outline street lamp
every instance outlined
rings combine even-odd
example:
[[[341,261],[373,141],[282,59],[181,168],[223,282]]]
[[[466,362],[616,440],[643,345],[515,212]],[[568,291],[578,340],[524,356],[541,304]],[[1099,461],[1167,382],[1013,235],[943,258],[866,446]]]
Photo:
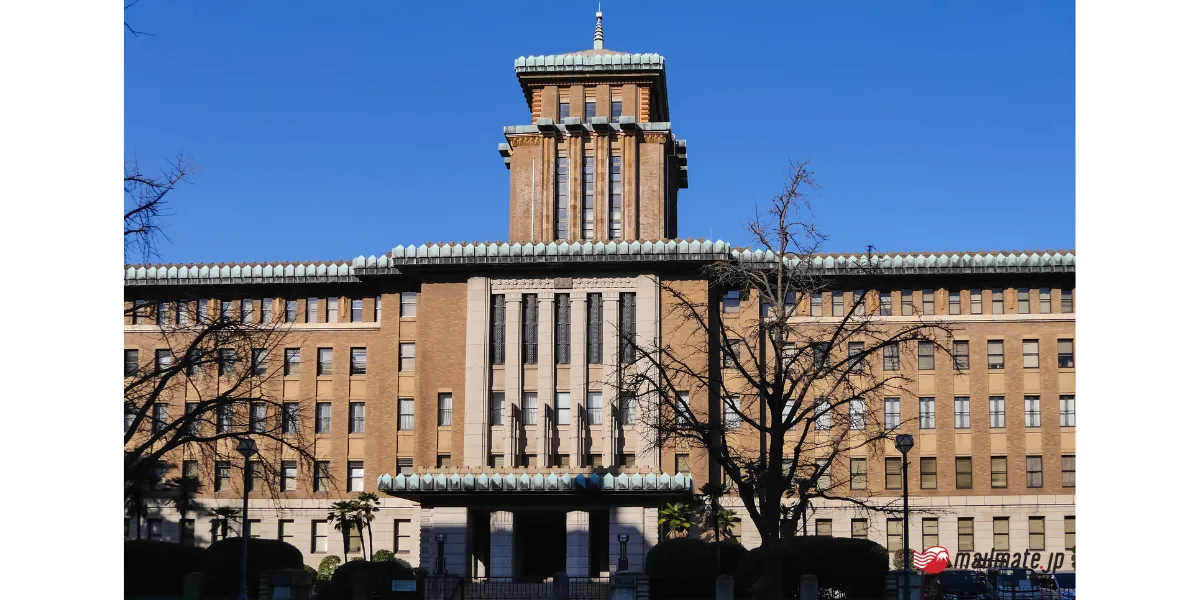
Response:
[[[618,560],[618,571],[628,571],[627,544],[630,536],[627,534],[619,534],[618,537],[620,552]]]
[[[254,439],[246,438],[241,438],[235,448],[245,459],[243,487],[243,500],[241,530],[241,539],[240,582],[238,600],[247,600],[248,533],[246,529],[248,525],[248,495],[252,477],[250,459],[258,451]]]
[[[434,572],[435,575],[445,575],[446,573],[444,550],[444,544],[447,539],[447,535],[443,533],[434,534],[438,546]]]
[[[909,540],[909,517],[908,494],[908,466],[907,455],[914,445],[913,436],[909,434],[898,434],[895,439],[895,447],[902,453],[902,476],[903,512],[903,546],[904,568],[902,591],[904,600],[909,600],[909,575],[911,568]]]

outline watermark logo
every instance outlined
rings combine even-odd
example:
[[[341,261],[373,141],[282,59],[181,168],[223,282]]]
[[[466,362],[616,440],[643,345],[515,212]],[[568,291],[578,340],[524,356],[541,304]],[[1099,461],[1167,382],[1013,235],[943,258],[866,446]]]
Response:
[[[923,552],[914,552],[912,558],[913,565],[927,574],[936,574],[941,572],[948,566],[950,561],[948,550],[940,546],[931,546]]]

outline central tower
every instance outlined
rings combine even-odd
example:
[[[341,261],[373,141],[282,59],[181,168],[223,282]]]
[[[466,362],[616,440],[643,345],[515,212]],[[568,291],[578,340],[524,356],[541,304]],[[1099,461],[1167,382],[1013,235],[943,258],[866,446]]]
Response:
[[[522,57],[515,60],[515,70],[531,114],[531,124],[504,127],[505,139],[499,149],[510,172],[509,242],[652,240],[677,237],[677,190],[687,187],[686,142],[674,137],[670,122],[664,57],[657,54],[633,54],[605,49],[601,13],[597,11],[593,48],[564,54]]]

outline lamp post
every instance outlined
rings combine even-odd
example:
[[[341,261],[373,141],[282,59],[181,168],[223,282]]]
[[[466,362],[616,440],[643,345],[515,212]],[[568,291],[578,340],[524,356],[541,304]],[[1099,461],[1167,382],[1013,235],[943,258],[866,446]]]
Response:
[[[435,534],[435,540],[437,543],[437,555],[435,562],[434,575],[445,575],[446,573],[444,550],[444,545],[447,538],[446,534],[442,533]]]
[[[243,486],[243,497],[241,539],[240,582],[238,600],[247,600],[248,536],[247,528],[249,524],[248,517],[248,495],[252,476],[250,458],[258,451],[254,439],[246,438],[241,438],[238,443],[236,449],[245,459]]]
[[[629,538],[629,534],[618,534],[619,548],[618,571],[628,571],[627,544]]]
[[[909,541],[909,518],[908,495],[908,467],[907,454],[914,445],[913,436],[909,434],[898,434],[895,439],[895,447],[902,453],[902,485],[903,503],[902,507],[903,513],[903,553],[904,567],[902,592],[904,600],[909,600],[909,575],[911,568]]]

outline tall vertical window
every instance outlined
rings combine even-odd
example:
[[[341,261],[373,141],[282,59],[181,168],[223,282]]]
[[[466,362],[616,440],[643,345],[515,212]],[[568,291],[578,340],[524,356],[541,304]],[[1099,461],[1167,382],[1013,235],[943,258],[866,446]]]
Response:
[[[856,316],[865,316],[865,301],[863,300],[865,292],[864,290],[854,290],[852,298],[853,306],[853,314]]]
[[[1040,396],[1032,395],[1026,395],[1024,399],[1025,401],[1025,426],[1028,428],[1034,428],[1041,427],[1041,417]]]
[[[218,374],[224,376],[230,376],[234,374],[233,370],[237,360],[236,349],[223,348],[218,350]]]
[[[952,342],[952,357],[954,365],[956,369],[964,370],[969,369],[969,341],[965,340],[956,340]]]
[[[900,422],[900,399],[897,397],[889,397],[884,399],[884,426],[888,429],[893,429],[899,426]]]
[[[557,392],[555,396],[555,425],[570,425],[570,392]]]
[[[1018,314],[1029,314],[1030,310],[1030,292],[1029,288],[1018,288],[1017,293],[1017,310]]]
[[[350,353],[350,375],[363,375],[367,373],[367,352],[366,348],[351,348]]]
[[[857,518],[855,519],[851,519],[851,535],[852,539],[868,539],[868,520]]]
[[[491,364],[496,365],[505,364],[505,337],[506,315],[505,297],[501,294],[492,294],[490,300],[490,340],[489,348]]]
[[[920,457],[920,485],[921,489],[936,489],[937,485],[937,466],[936,457]]]
[[[241,301],[241,312],[240,316],[243,323],[248,323],[252,322],[254,313],[253,310],[253,300],[250,298],[243,298]]]
[[[816,458],[814,461],[813,473],[818,474],[816,482],[816,489],[821,490],[829,490],[832,486],[832,478],[831,471],[832,467],[829,466],[830,458]]]
[[[537,422],[537,394],[534,392],[524,392],[522,396],[521,425],[535,425]]]
[[[735,368],[740,361],[740,356],[741,340],[728,340],[728,346],[722,354],[722,368],[727,369]]]
[[[172,355],[170,349],[156,349],[155,354],[155,366],[157,371],[161,372],[169,369],[172,363]]]
[[[849,408],[850,429],[855,430],[861,430],[865,429],[865,402],[861,399],[851,399],[848,404]]]
[[[314,297],[309,297],[306,301],[305,323],[317,323],[318,319],[318,298]]]
[[[251,470],[250,487],[250,491],[260,491],[265,490],[266,476],[265,466],[261,460],[256,460],[249,463]],[[254,524],[253,519],[249,523]],[[255,537],[251,531],[251,537]],[[251,530],[251,527],[246,528]]]
[[[918,370],[930,370],[934,369],[934,349],[933,342],[929,341],[920,341],[918,344]]]
[[[815,317],[819,317],[823,316],[823,293],[819,292],[814,292],[810,297],[810,316]]]
[[[282,412],[282,429],[284,434],[294,434],[299,432],[299,404],[295,402],[284,402]]]
[[[566,118],[570,117],[569,106],[569,101],[560,99],[558,106],[558,123],[564,123]],[[567,90],[559,90],[561,99],[567,92]]]
[[[362,461],[348,461],[348,487],[347,491],[355,492],[356,491],[363,491],[364,470]]]
[[[816,406],[814,410],[815,421],[814,426],[816,430],[828,430],[831,428],[832,414],[831,406],[825,398],[822,397],[817,399]]]
[[[260,322],[264,324],[271,324],[274,320],[274,298],[262,298],[260,301]]]
[[[900,362],[899,348],[897,344],[893,343],[883,347],[883,370],[888,371],[892,371],[899,370]]]
[[[683,424],[687,422],[688,415],[690,412],[690,401],[689,392],[683,391],[678,393],[675,410],[676,414],[675,423],[679,424]],[[784,409],[785,419],[790,411],[790,406]],[[794,405],[794,401],[789,401],[789,405]]]
[[[1041,516],[1031,516],[1028,523],[1029,537],[1028,550],[1045,550],[1045,518]]]
[[[957,429],[969,429],[971,425],[970,420],[970,398],[967,396],[956,396],[954,399],[954,427]]]
[[[266,374],[268,359],[268,350],[264,348],[254,348],[252,351],[252,373],[256,376],[261,376]]]
[[[971,457],[956,457],[955,461],[956,489],[972,489],[972,461]]]
[[[602,425],[602,392],[588,391],[586,397],[587,425]]]
[[[412,342],[403,342],[399,344],[399,372],[411,372],[415,371],[415,348],[416,344]]]
[[[614,92],[611,97],[610,106],[610,112],[611,122],[616,122],[623,115],[622,96]]]
[[[922,315],[926,316],[935,314],[935,299],[934,290],[926,289],[922,291]]]
[[[156,403],[153,405],[152,418],[152,432],[157,434],[165,430],[168,423],[168,405],[165,403]]]
[[[1000,288],[993,288],[991,291],[991,314],[995,315],[1004,314],[1004,289]]]
[[[867,486],[867,466],[865,458],[850,458],[850,489],[855,490],[865,490]]]
[[[595,160],[594,151],[587,150],[584,158],[583,199],[583,240],[596,240],[595,229]],[[594,101],[591,108],[594,112]]]
[[[185,426],[187,434],[196,435],[198,431],[198,425],[200,420],[195,414],[199,406],[199,402],[186,402],[184,411],[186,424]],[[187,469],[188,463],[193,463],[196,461],[184,461],[185,470],[184,475],[188,475]],[[131,416],[127,409],[127,421],[126,430],[131,424],[130,418]]]
[[[1006,551],[1010,550],[1009,530],[1009,517],[993,517],[993,550],[1000,551]]]
[[[569,185],[569,175],[568,156],[563,153],[557,156],[556,165],[556,191],[555,214],[555,240],[563,240],[567,239],[568,225]]]
[[[1074,393],[1070,395],[1060,395],[1060,427],[1076,427],[1076,422],[1075,399]]]
[[[1042,460],[1042,456],[1027,456],[1026,463],[1027,487],[1032,488],[1041,488],[1043,483]]]
[[[400,316],[404,318],[415,317],[417,316],[417,292],[408,291],[408,292],[401,292],[401,312]]]
[[[1038,340],[1033,340],[1027,339],[1022,342],[1023,368],[1039,368],[1039,345]]]
[[[489,406],[489,426],[500,426],[504,424],[503,417],[505,396],[503,391],[494,391],[490,393]]]
[[[922,518],[922,547],[927,548],[939,545],[938,536],[938,519],[935,517],[931,518]]]
[[[843,290],[834,290],[831,294],[831,298],[832,302],[831,306],[832,312],[832,316],[839,317],[844,316],[844,299],[845,295]]]
[[[601,364],[603,360],[602,327],[603,317],[602,308],[603,310],[602,296],[598,293],[589,293],[587,297],[587,364]]]
[[[1075,455],[1062,455],[1061,459],[1062,479],[1062,487],[1066,488],[1068,487],[1073,488],[1076,486],[1075,481]]]
[[[292,460],[282,461],[281,471],[280,491],[296,491],[297,469],[296,461]],[[283,532],[282,521],[279,529]]]
[[[619,300],[619,313],[620,336],[619,343],[620,357],[622,364],[632,364],[636,359],[636,320],[636,295],[632,293],[621,293]]]
[[[1049,314],[1051,311],[1051,301],[1050,288],[1044,287],[1039,289],[1038,295],[1039,303],[1039,314]]]
[[[585,105],[584,118],[585,122],[590,122],[592,118],[596,116],[596,101],[594,97],[586,97],[584,104]]]
[[[982,289],[970,289],[970,314],[982,314]]]
[[[523,294],[522,299],[522,315],[521,319],[522,331],[522,351],[524,364],[537,364],[538,355],[538,337],[537,333],[538,321],[538,315],[537,296],[533,294]]]
[[[438,426],[450,426],[452,423],[452,394],[448,393],[439,393],[437,397],[438,401]]]
[[[904,316],[912,316],[914,311],[913,304],[913,297],[912,290],[904,289],[906,290],[901,290],[901,314]]]
[[[848,357],[851,361],[850,368],[850,372],[859,373],[865,369],[865,361],[859,357],[865,352],[865,342],[848,342]]]
[[[294,299],[290,299],[286,301],[285,308],[285,319],[287,323],[293,323],[297,322],[298,314],[298,301]]]
[[[634,414],[634,399],[632,395],[628,394],[621,394],[618,399],[618,424],[623,425],[632,425]]]
[[[161,301],[156,303],[156,324],[162,325],[166,325],[170,324],[170,302]]]
[[[570,364],[570,298],[569,294],[555,294],[555,327],[554,331],[555,343],[555,364]]]
[[[961,292],[957,290],[948,292],[948,313],[952,315],[957,315],[961,314]]]
[[[298,375],[301,361],[300,349],[296,348],[287,348],[285,351],[284,376]]]
[[[398,430],[403,431],[411,431],[414,429],[415,417],[415,408],[414,399],[410,398],[399,398],[398,401],[399,406],[398,411]]]
[[[333,374],[333,348],[318,348],[317,375],[320,376],[328,376]]]
[[[902,489],[903,482],[902,467],[902,459],[898,457],[885,457],[885,489],[896,490]]]
[[[879,312],[880,316],[892,316],[892,295],[890,291],[884,290],[879,291]]]
[[[974,529],[973,518],[969,517],[958,517],[957,530],[958,552],[970,552],[974,551]]]
[[[991,471],[991,488],[1007,488],[1007,458],[1004,456],[993,456],[990,461]]]
[[[891,553],[899,552],[902,548],[903,527],[902,523],[902,519],[894,519],[888,518],[886,523],[887,531],[886,533],[887,551]]]
[[[1073,290],[1067,290],[1065,289],[1061,291],[1061,313],[1073,313]]]
[[[1074,348],[1073,339],[1058,339],[1057,344],[1058,364],[1059,368],[1074,368]]]
[[[987,340],[987,347],[988,369],[1004,369],[1004,344],[1003,340]]]
[[[206,323],[210,318],[210,300],[206,298],[197,299],[196,309],[197,307],[197,317],[196,319],[197,323]]]
[[[229,322],[233,321],[234,313],[233,303],[229,300],[220,300],[220,320],[224,322]]]
[[[332,405],[328,402],[318,402],[316,405],[316,433],[321,434],[331,433],[332,411]]]
[[[989,396],[989,426],[992,428],[1005,428],[1005,400],[1003,396]]]
[[[329,461],[315,461],[314,466],[313,487],[314,491],[321,492],[325,492],[329,490],[329,484],[331,480],[331,470]]]
[[[1076,516],[1064,516],[1064,547],[1074,552],[1076,546],[1075,537],[1076,534],[1075,523]]]
[[[228,488],[230,484],[232,476],[231,477],[232,469],[229,461],[217,461],[214,470],[214,491],[221,491]]]
[[[623,234],[622,225],[622,163],[620,154],[614,153],[610,158],[608,189],[609,202],[608,209],[608,217],[609,239],[616,240],[621,238]],[[620,103],[616,103],[619,109]]]
[[[256,433],[262,433],[266,431],[267,419],[267,405],[263,402],[251,402],[251,412],[250,431]]]
[[[354,434],[360,434],[365,432],[366,408],[365,403],[359,402],[351,402],[349,406],[349,428],[348,432]]]
[[[935,399],[932,397],[921,397],[919,400],[919,427],[922,429],[931,429],[935,428]]]
[[[191,320],[190,307],[190,300],[182,299],[177,301],[176,305],[175,320],[176,324],[181,325],[189,325]]]
[[[335,323],[339,321],[339,297],[328,297],[326,305],[326,323]]]
[[[374,299],[374,313],[373,322],[380,323],[382,319],[382,300],[381,295],[376,295]]]
[[[723,399],[723,420],[727,428],[736,428],[740,426],[741,421],[741,417],[739,413],[740,409],[740,397],[727,397]]]
[[[216,430],[219,435],[232,432],[232,406],[228,404],[219,404],[216,409],[217,417]]]
[[[351,299],[351,322],[362,322],[363,318],[363,299]]]

